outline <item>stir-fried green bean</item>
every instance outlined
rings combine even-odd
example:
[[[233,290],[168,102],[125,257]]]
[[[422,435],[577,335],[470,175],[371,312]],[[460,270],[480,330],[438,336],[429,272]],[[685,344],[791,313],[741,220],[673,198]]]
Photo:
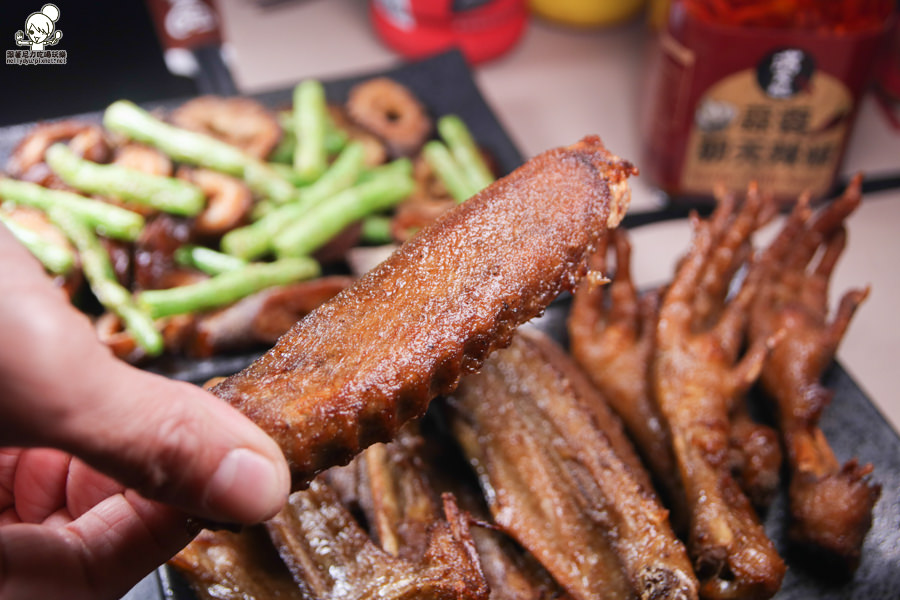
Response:
[[[91,199],[72,192],[50,189],[34,183],[10,179],[0,176],[0,197],[11,202],[37,208],[45,212],[54,207],[61,207],[71,212],[103,235],[112,238],[129,241],[136,239],[144,226],[144,218],[135,212],[98,200]]]
[[[236,147],[206,135],[173,126],[158,119],[132,102],[121,100],[109,105],[104,114],[104,124],[108,129],[157,148],[177,161],[216,170],[242,178],[255,193],[278,203],[286,202],[295,198],[295,189],[292,183],[283,178],[267,164],[246,154]]]
[[[471,133],[463,121],[456,115],[446,115],[437,120],[437,128],[440,135],[446,143],[454,159],[461,169],[465,177],[476,193],[489,185],[494,181],[494,177],[484,159]]]
[[[476,192],[475,187],[469,183],[467,178],[447,147],[441,141],[433,140],[426,143],[423,147],[423,157],[431,169],[435,172],[449,192],[457,202],[464,202]]]
[[[60,206],[54,206],[47,212],[50,219],[72,242],[78,251],[83,271],[93,293],[104,307],[118,316],[122,321],[126,330],[132,335],[137,343],[151,356],[159,355],[164,350],[164,341],[149,314],[138,307],[131,293],[118,282],[108,254],[90,227],[71,211]]]
[[[175,262],[180,265],[194,268],[210,275],[214,275],[243,268],[248,264],[246,260],[202,246],[192,245],[186,245],[178,248],[174,254]]]
[[[253,224],[233,230],[226,234],[221,241],[222,249],[229,254],[249,260],[262,256],[271,250],[273,238],[292,222],[308,211],[317,204],[352,186],[362,173],[364,157],[364,149],[361,143],[353,142],[348,144],[327,171],[313,184],[301,190],[299,200],[273,209]]]
[[[396,171],[383,171],[377,176],[337,194],[325,202],[316,205],[276,235],[273,245],[277,256],[282,257],[307,255],[323,245],[349,225],[371,214],[380,212],[391,208],[411,193],[414,186],[412,179],[406,174]]]
[[[297,142],[293,163],[294,169],[300,176],[309,180],[316,180],[324,171],[327,164],[327,152],[325,144],[328,114],[324,88],[319,81],[308,79],[297,85],[294,91],[294,131]]]
[[[67,145],[58,143],[50,147],[46,152],[45,159],[50,168],[67,184],[80,191],[112,197],[157,209],[161,211],[181,216],[193,216],[203,211],[206,201],[203,191],[198,187],[184,180],[151,174],[117,165],[98,164],[84,159],[75,154]]]
[[[224,272],[209,279],[192,284],[168,289],[142,291],[138,297],[138,303],[156,318],[178,314],[198,312],[226,305],[269,287],[287,284],[320,276],[320,266],[313,259],[304,257],[279,260],[269,263],[253,263],[239,269]]]
[[[278,114],[278,119],[283,131],[282,139],[269,156],[268,160],[275,163],[281,163],[292,166],[297,142],[295,132],[294,111],[289,111],[283,111]],[[324,144],[328,155],[334,155],[341,151],[349,140],[348,134],[337,126],[331,116],[327,114],[325,137]]]
[[[70,272],[75,263],[75,255],[69,248],[50,240],[31,229],[18,223],[0,211],[0,220],[10,231],[42,264],[49,272],[58,275],[64,275]]]
[[[370,244],[387,244],[393,241],[392,228],[392,218],[382,215],[373,215],[363,219],[361,237],[364,242]]]

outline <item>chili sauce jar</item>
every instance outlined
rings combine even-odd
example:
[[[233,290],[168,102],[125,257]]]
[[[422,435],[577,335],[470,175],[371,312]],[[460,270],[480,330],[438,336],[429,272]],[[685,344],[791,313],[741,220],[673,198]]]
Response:
[[[805,191],[818,198],[828,193],[836,179],[861,98],[867,86],[871,69],[890,24],[894,8],[892,0],[675,0],[654,3],[650,19],[655,20],[641,118],[642,172],[672,197],[709,197],[717,185],[739,193],[753,180],[782,201],[792,201]]]

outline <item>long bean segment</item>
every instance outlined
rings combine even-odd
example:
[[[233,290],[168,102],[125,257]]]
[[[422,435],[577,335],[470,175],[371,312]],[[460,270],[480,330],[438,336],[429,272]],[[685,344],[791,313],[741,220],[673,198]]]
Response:
[[[206,201],[203,191],[198,187],[184,180],[151,174],[118,165],[105,165],[86,160],[75,154],[67,145],[58,143],[48,148],[45,158],[48,165],[65,183],[81,191],[100,195],[113,197],[181,216],[194,216],[203,210]]]
[[[205,167],[242,178],[255,193],[279,203],[290,201],[295,197],[295,189],[292,183],[284,179],[268,165],[231,145],[203,134],[179,128],[161,121],[132,102],[121,100],[109,105],[104,114],[103,124],[110,130],[155,147],[179,162]]]
[[[284,178],[268,164],[249,157],[248,162],[245,166],[242,177],[252,191],[259,196],[266,198],[276,203],[281,204],[292,201],[296,198],[296,188],[292,182]]]
[[[328,201],[316,205],[278,234],[274,240],[274,248],[277,256],[281,257],[306,255],[316,250],[349,225],[371,214],[387,210],[395,205],[412,192],[414,183],[410,176],[396,167],[381,171],[370,179],[334,196]]]
[[[222,249],[229,254],[248,260],[261,256],[272,250],[272,242],[274,237],[317,204],[352,186],[362,173],[364,164],[364,148],[360,142],[349,143],[325,173],[313,184],[299,192],[300,199],[272,210],[253,224],[234,230],[225,235],[221,241]]]
[[[392,218],[382,215],[372,215],[363,219],[361,237],[364,242],[370,244],[387,244],[394,241],[392,230]]]
[[[29,250],[42,264],[49,272],[58,275],[64,275],[70,272],[75,262],[75,255],[69,248],[49,240],[33,230],[18,223],[0,211],[0,222],[6,226],[17,240]]]
[[[240,269],[225,272],[204,281],[184,286],[166,289],[142,291],[138,297],[139,305],[148,310],[151,315],[157,318],[161,317],[202,311],[226,305],[269,287],[287,284],[320,276],[320,267],[316,261],[306,257],[280,260],[269,263],[254,263]]]
[[[463,202],[492,183],[495,179],[465,123],[457,115],[446,115],[438,120],[437,129],[444,142],[433,140],[425,144],[423,151],[425,161],[437,175],[457,202]]]
[[[83,271],[93,293],[104,307],[117,315],[122,321],[126,330],[131,333],[137,343],[151,356],[159,355],[164,350],[164,341],[148,313],[139,308],[130,292],[117,281],[109,256],[90,227],[71,211],[59,206],[53,206],[48,212],[49,219],[68,237],[78,250]]]
[[[365,166],[365,148],[361,142],[353,141],[344,148],[331,165],[313,184],[298,191],[301,205],[312,206],[353,185],[359,178]]]
[[[310,79],[302,82],[294,88],[294,131],[297,142],[294,155],[294,169],[304,178],[314,180],[324,172],[327,162],[326,137],[328,113],[324,88],[320,82]]]
[[[241,269],[247,265],[247,261],[232,255],[222,253],[204,246],[186,245],[178,248],[174,254],[175,262],[180,265],[194,268],[210,275],[216,275],[226,272]]]
[[[472,196],[476,191],[468,181],[460,166],[454,159],[448,148],[441,141],[433,140],[425,144],[422,151],[424,159],[429,166],[433,170],[456,201],[460,203]]]
[[[293,110],[279,112],[278,117],[283,133],[281,141],[268,157],[268,161],[292,165],[297,142],[295,131],[295,118]],[[326,120],[326,128],[324,142],[328,155],[337,154],[347,144],[349,137],[347,133],[338,127],[329,113]]]
[[[36,208],[46,212],[55,207],[64,208],[106,237],[129,241],[136,240],[144,225],[144,220],[142,216],[132,211],[101,201],[88,198],[72,192],[50,189],[34,183],[0,177],[0,197],[11,202]]]
[[[465,123],[457,115],[447,115],[438,119],[437,128],[439,133],[449,148],[451,153],[470,184],[476,191],[480,191],[489,185],[494,181],[494,177],[484,160],[478,147]]]

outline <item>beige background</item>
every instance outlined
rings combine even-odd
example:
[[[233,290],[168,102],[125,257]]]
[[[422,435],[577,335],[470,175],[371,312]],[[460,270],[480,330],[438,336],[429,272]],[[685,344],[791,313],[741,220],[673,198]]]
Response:
[[[482,91],[518,147],[527,157],[553,146],[568,144],[587,133],[598,133],[615,153],[634,159],[638,158],[636,131],[638,94],[645,35],[641,22],[605,31],[574,31],[534,21],[519,45],[501,59],[475,69],[475,77]],[[380,69],[401,60],[379,42],[370,28],[367,5],[363,0],[294,0],[263,9],[248,0],[218,0],[235,76],[242,91],[252,92],[292,85],[304,77],[335,77]],[[849,245],[833,280],[834,303],[847,288],[872,285],[871,295],[859,311],[840,350],[838,357],[896,428],[900,429],[900,399],[892,386],[900,353],[900,328],[897,324],[898,262],[900,258],[900,190],[871,194],[849,222]],[[870,98],[864,104],[844,165],[844,172],[864,171],[871,174],[900,172],[900,133],[891,130]],[[643,285],[666,281],[690,236],[686,222],[677,222],[641,228],[634,232],[636,276]],[[658,201],[652,188],[638,179],[634,186],[633,211],[655,207]]]

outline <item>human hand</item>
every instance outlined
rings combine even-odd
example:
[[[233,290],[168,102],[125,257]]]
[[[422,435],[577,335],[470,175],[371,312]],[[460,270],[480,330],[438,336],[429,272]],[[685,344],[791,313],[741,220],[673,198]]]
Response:
[[[194,517],[221,522],[252,523],[274,516],[288,497],[290,478],[284,458],[275,443],[236,410],[198,387],[162,378],[116,360],[98,340],[87,318],[76,311],[42,271],[40,265],[0,225],[0,475],[0,598],[118,598],[149,571],[178,551],[197,532]]]

